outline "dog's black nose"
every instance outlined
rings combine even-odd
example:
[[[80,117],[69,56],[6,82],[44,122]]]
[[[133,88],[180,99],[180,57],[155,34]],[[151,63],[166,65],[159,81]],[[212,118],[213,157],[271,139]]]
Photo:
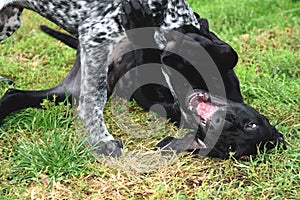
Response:
[[[278,140],[274,143],[276,144],[277,143],[280,148],[281,144],[283,148],[285,151],[287,149],[284,138],[283,137],[279,137],[275,140]]]

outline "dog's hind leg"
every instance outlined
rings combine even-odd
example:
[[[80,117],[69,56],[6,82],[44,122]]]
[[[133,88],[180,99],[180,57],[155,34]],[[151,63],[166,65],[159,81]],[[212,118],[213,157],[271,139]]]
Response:
[[[4,118],[11,113],[18,110],[26,108],[33,107],[39,108],[44,99],[48,98],[50,101],[54,100],[55,95],[55,103],[62,102],[68,98],[69,102],[74,102],[74,100],[78,100],[80,90],[80,60],[79,53],[77,53],[77,57],[76,61],[71,70],[64,80],[61,83],[54,87],[46,90],[27,90],[9,89],[5,94],[0,100],[0,124]]]

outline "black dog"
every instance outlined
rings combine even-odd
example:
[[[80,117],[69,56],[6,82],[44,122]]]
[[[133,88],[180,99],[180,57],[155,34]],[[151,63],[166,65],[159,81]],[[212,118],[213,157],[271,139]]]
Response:
[[[191,150],[199,154],[209,155],[215,157],[227,158],[230,152],[235,152],[234,157],[238,158],[245,155],[252,155],[256,154],[258,149],[261,151],[271,149],[278,143],[282,143],[285,149],[283,136],[269,122],[266,117],[260,114],[253,108],[243,103],[238,81],[233,70],[238,58],[234,50],[227,44],[222,41],[214,34],[210,32],[207,20],[198,18],[198,21],[201,26],[200,30],[190,25],[179,28],[176,33],[169,33],[166,46],[160,56],[162,67],[162,71],[172,94],[173,100],[172,105],[178,105],[185,122],[194,129],[199,129],[196,133],[187,134],[184,138],[180,139],[169,137],[159,143],[158,146],[167,149],[172,149],[178,151]],[[134,45],[142,45],[143,39],[138,29],[147,26],[155,27],[160,25],[158,21],[152,18],[151,13],[147,5],[123,5],[126,12],[123,21],[125,29],[134,29],[134,31],[128,32],[127,36]],[[138,58],[142,58],[147,57],[147,51],[139,51]],[[231,99],[228,102],[225,98]],[[214,71],[216,65],[217,71]]]
[[[284,143],[283,137],[274,127],[270,125],[267,119],[252,108],[242,103],[242,97],[240,92],[238,79],[236,78],[233,68],[237,61],[237,54],[230,46],[222,41],[213,34],[209,29],[207,20],[198,18],[201,24],[201,31],[193,29],[192,27],[184,27],[178,31],[183,31],[188,38],[182,40],[192,47],[195,45],[187,39],[192,38],[200,44],[210,55],[215,62],[220,72],[222,80],[219,80],[212,85],[218,89],[220,83],[224,82],[227,98],[233,101],[227,101],[209,94],[204,80],[199,74],[193,72],[193,66],[185,60],[172,53],[167,51],[161,52],[156,49],[146,49],[133,51],[132,43],[128,42],[122,43],[117,47],[112,55],[114,62],[110,65],[109,69],[107,89],[109,94],[111,94],[115,85],[119,88],[117,94],[126,97],[126,92],[129,87],[140,80],[135,78],[136,74],[126,73],[142,63],[163,63],[170,66],[186,76],[193,89],[203,89],[201,90],[192,90],[183,86],[186,84],[180,84],[178,88],[175,87],[176,92],[183,92],[183,94],[177,95],[186,97],[186,105],[178,105],[171,91],[165,86],[154,84],[150,84],[144,85],[136,90],[130,97],[145,109],[150,109],[152,105],[159,104],[163,106],[167,113],[167,117],[178,124],[197,130],[193,133],[187,134],[183,139],[177,139],[170,137],[166,138],[158,144],[158,147],[179,151],[194,151],[194,153],[215,157],[228,158],[230,151],[236,152],[234,156],[238,158],[245,155],[255,155],[258,147],[261,150],[274,148],[277,143]],[[0,102],[0,120],[12,112],[27,107],[39,107],[44,98],[52,99],[56,94],[56,102],[64,101],[67,96],[71,102],[78,98],[80,93],[80,69],[79,54],[77,54],[77,59],[72,69],[66,78],[57,86],[48,90],[34,91],[24,91],[13,89],[8,90]],[[42,29],[57,38],[74,48],[78,45],[78,41],[70,36],[59,33],[42,26]],[[139,27],[140,23],[128,18],[127,24],[130,20],[130,28]],[[159,70],[156,75],[159,79],[164,80],[163,76]],[[210,108],[208,111],[200,111],[205,107]],[[122,52],[131,52],[126,54],[119,58]],[[126,12],[138,12],[133,9]],[[122,78],[126,74],[126,79]],[[184,117],[181,116],[184,111]]]

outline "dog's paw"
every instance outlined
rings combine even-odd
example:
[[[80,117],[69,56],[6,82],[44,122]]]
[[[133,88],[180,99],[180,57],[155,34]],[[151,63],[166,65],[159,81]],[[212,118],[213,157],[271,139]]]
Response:
[[[162,149],[163,150],[172,151],[176,151],[176,153],[179,153],[185,151],[190,151],[194,152],[194,151],[202,149],[206,149],[208,147],[204,144],[205,143],[198,138],[197,138],[195,133],[187,133],[184,137],[179,139],[172,137],[169,136],[165,138],[156,145],[158,147]]]
[[[167,137],[160,141],[156,146],[157,147],[163,149],[169,148],[168,147],[168,146],[172,141],[173,140],[175,139],[176,141],[176,138],[169,136],[167,136]]]
[[[111,140],[107,142],[101,142],[96,145],[95,144],[94,150],[95,154],[100,155],[116,157],[120,157],[122,155],[122,151],[121,150],[123,147],[123,142],[120,140]]]

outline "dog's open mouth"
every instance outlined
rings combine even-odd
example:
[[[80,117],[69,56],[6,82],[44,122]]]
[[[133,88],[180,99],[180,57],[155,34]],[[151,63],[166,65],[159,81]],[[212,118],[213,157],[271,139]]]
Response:
[[[205,127],[212,118],[213,114],[222,106],[223,106],[221,102],[216,102],[211,100],[213,99],[211,97],[207,92],[198,90],[190,94],[187,98],[187,103],[188,109],[194,112],[197,116],[201,126],[204,127]]]
[[[200,90],[195,90],[187,96],[186,102],[189,110],[193,112],[196,119],[201,127],[203,128],[207,135],[203,142],[206,149],[210,151],[213,149],[213,153],[217,153],[219,155],[227,156],[229,152],[233,152],[236,150],[235,145],[230,144],[225,141],[223,141],[221,145],[214,149],[214,147],[222,134],[226,116],[226,112],[228,108],[227,101],[219,97],[211,95],[207,92]],[[198,150],[205,150],[205,148],[198,148]],[[212,126],[214,128],[208,128]]]

